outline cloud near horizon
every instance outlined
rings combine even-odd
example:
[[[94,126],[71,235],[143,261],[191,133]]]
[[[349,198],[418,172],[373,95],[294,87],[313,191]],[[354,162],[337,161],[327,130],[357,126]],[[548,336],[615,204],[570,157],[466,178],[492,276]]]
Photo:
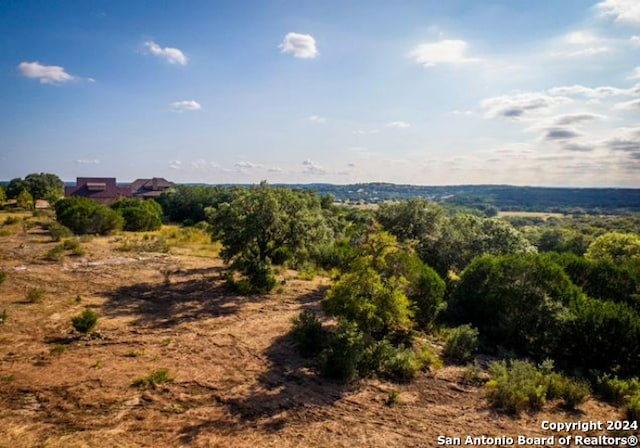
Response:
[[[439,40],[441,41],[421,44],[416,47],[409,53],[409,57],[413,59],[416,63],[423,65],[425,67],[433,67],[442,64],[454,64],[458,65],[462,64],[477,63],[483,61],[478,58],[471,58],[466,56],[466,52],[468,45],[466,41],[460,40]]]

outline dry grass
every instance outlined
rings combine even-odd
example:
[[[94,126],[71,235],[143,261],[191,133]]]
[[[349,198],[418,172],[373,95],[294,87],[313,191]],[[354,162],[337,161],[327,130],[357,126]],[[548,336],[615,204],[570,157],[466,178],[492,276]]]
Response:
[[[501,211],[498,213],[498,217],[511,217],[534,218],[539,218],[545,220],[552,218],[561,218],[565,217],[565,214],[561,213],[537,212],[515,211]]]
[[[11,378],[0,382],[0,447],[95,447],[175,446],[214,447],[400,447],[435,446],[437,435],[546,435],[540,428],[540,421],[607,420],[618,416],[614,408],[591,400],[582,406],[579,417],[548,406],[540,414],[516,419],[496,414],[486,404],[483,389],[463,383],[463,368],[445,367],[431,374],[421,374],[414,383],[399,385],[372,379],[348,388],[320,380],[309,361],[299,357],[288,334],[292,318],[305,308],[316,309],[327,280],[288,280],[281,294],[248,297],[232,296],[223,289],[219,276],[221,260],[196,255],[206,249],[203,241],[172,246],[171,254],[117,252],[114,237],[96,237],[84,243],[88,255],[51,264],[41,258],[54,244],[36,228],[0,238],[0,269],[11,274],[0,288],[0,309],[6,309],[10,317],[0,328],[0,378]],[[71,331],[71,318],[89,307],[101,315],[97,332],[82,337]],[[132,388],[132,382],[162,368],[168,368],[173,382],[161,382],[154,388]],[[45,291],[47,300],[37,304],[25,301],[24,290],[35,286]],[[170,269],[174,271],[167,285],[161,271]],[[387,403],[393,393],[394,406]]]

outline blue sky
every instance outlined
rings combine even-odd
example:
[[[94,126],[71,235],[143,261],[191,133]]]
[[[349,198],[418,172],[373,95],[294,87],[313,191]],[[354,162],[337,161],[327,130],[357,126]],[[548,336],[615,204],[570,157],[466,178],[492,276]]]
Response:
[[[256,182],[387,182],[429,185],[454,184],[494,184],[576,186],[640,186],[640,3],[636,0],[368,1],[58,1],[0,0],[0,180],[21,177],[32,172],[54,172],[67,181],[79,176],[114,176],[123,181],[158,175],[179,182],[235,183]]]

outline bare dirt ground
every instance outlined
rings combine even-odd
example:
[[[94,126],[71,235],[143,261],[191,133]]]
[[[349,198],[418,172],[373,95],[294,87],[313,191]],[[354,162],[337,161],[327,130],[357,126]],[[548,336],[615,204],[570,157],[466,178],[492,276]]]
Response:
[[[0,327],[0,447],[130,447],[163,446],[226,447],[436,447],[438,436],[550,436],[539,427],[542,421],[610,420],[621,417],[616,409],[591,399],[576,413],[566,413],[550,402],[541,413],[516,417],[497,414],[487,406],[483,388],[465,385],[461,378],[463,368],[450,366],[421,374],[412,384],[395,384],[373,378],[348,387],[325,381],[316,374],[311,361],[299,357],[288,334],[291,318],[304,308],[317,308],[328,280],[301,281],[290,274],[281,292],[265,296],[242,297],[226,293],[219,277],[222,260],[203,256],[201,246],[196,257],[184,248],[171,254],[124,252],[115,250],[123,237],[102,237],[83,242],[87,254],[54,262],[42,258],[55,244],[41,230],[13,228],[0,236],[0,269],[9,273],[6,282],[0,286],[0,313],[5,309],[9,318]],[[101,316],[94,336],[81,336],[73,332],[69,319],[89,307]],[[174,380],[151,388],[133,388],[132,381],[165,367]],[[30,288],[41,288],[45,295],[39,303],[25,299]],[[397,405],[386,404],[391,391],[400,392]],[[169,269],[177,273],[162,275]]]

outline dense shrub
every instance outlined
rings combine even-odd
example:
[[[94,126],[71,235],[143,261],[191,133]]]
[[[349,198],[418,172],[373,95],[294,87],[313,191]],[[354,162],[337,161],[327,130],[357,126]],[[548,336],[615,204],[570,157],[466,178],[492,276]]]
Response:
[[[443,352],[443,356],[453,361],[463,363],[467,362],[471,360],[478,347],[478,330],[469,325],[463,325],[451,330],[447,337],[445,346]]]
[[[574,381],[553,372],[553,363],[547,361],[539,368],[526,361],[517,360],[508,365],[503,360],[491,364],[489,369],[493,379],[487,383],[487,396],[492,406],[505,412],[516,414],[525,410],[535,411],[540,409],[548,400],[560,398],[564,406],[571,409],[585,401],[590,392],[589,387],[584,383]]]
[[[615,375],[605,374],[600,376],[596,380],[596,390],[601,397],[616,404],[622,404],[632,396],[640,393],[640,380],[636,377],[626,379],[622,379]]]
[[[120,199],[112,204],[111,208],[119,213],[124,219],[124,230],[131,231],[150,231],[160,229],[162,222],[162,209],[158,203],[153,200],[127,199]]]
[[[337,333],[332,337],[327,348],[323,352],[321,358],[321,370],[323,375],[329,378],[345,383],[355,380],[358,376],[358,366],[363,358],[367,346],[365,341],[365,337],[356,324],[343,320],[339,324]]]
[[[454,292],[451,305],[452,315],[460,321],[470,323],[479,329],[481,337],[488,343],[502,345],[506,348],[541,359],[558,355],[561,348],[566,346],[568,341],[563,340],[567,323],[572,318],[568,308],[580,295],[579,289],[573,285],[560,266],[537,254],[525,254],[500,257],[487,256],[477,259],[464,271]],[[576,354],[582,355],[587,345],[575,350]]]
[[[306,357],[315,355],[321,352],[326,343],[327,335],[325,330],[323,329],[322,324],[315,313],[309,310],[305,310],[293,319],[293,325],[292,334],[296,342],[301,355]]]
[[[161,368],[154,371],[147,376],[138,378],[133,381],[132,384],[133,387],[144,388],[149,387],[155,389],[157,385],[162,384],[173,381],[173,378],[170,377],[167,368]]]
[[[63,225],[56,222],[51,222],[47,227],[48,234],[51,238],[51,240],[56,242],[60,241],[64,238],[70,237],[74,233],[70,229]]]
[[[67,227],[77,234],[99,234],[104,235],[122,228],[125,220],[115,211],[105,206],[96,203],[90,199],[79,197],[69,197],[57,201],[55,205],[56,215],[58,222]]]
[[[90,309],[87,309],[80,314],[72,318],[72,324],[75,330],[81,333],[88,333],[94,328],[96,324],[98,319],[98,315]]]

